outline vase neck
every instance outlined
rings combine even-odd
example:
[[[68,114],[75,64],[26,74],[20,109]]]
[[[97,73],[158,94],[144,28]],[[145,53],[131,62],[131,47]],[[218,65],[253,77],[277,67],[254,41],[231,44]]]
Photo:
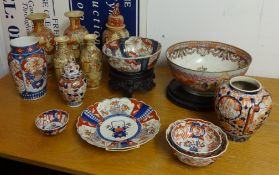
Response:
[[[112,27],[108,27],[109,30],[114,31],[119,31],[124,29],[125,28],[120,28]]]
[[[232,78],[229,83],[232,89],[243,92],[249,94],[253,94],[259,92],[262,88],[262,87],[261,83],[257,80],[253,78],[244,76],[239,76]]]
[[[86,41],[85,44],[87,46],[95,46],[95,40],[90,40],[92,41]]]
[[[57,48],[58,46],[58,50],[61,49],[67,48],[67,43],[65,42],[61,42],[63,43],[58,43]]]
[[[28,54],[33,52],[39,49],[38,43],[39,41],[37,37],[29,36],[23,36],[25,37],[21,37],[14,39],[13,38],[10,42],[11,48],[11,53],[20,54]]]
[[[70,21],[70,26],[72,30],[74,30],[80,28],[80,18],[78,17],[69,17]]]
[[[37,32],[41,31],[44,26],[44,20],[43,19],[41,20],[35,20],[33,21],[34,27],[34,31]]]

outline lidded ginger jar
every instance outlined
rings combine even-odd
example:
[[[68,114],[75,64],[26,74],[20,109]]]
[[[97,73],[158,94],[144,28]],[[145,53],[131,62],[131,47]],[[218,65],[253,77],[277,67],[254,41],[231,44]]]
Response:
[[[74,61],[70,61],[64,66],[64,70],[62,75],[59,81],[59,89],[64,99],[70,107],[77,107],[81,105],[86,91],[86,87],[87,85],[86,80],[79,68],[79,65]]]
[[[104,45],[107,41],[108,42],[121,38],[124,38],[129,37],[129,33],[127,29],[125,28],[126,26],[124,23],[124,18],[120,13],[119,7],[119,3],[116,3],[113,10],[112,14],[109,15],[108,20],[106,24],[106,28],[107,27],[103,33],[103,36],[102,41]]]

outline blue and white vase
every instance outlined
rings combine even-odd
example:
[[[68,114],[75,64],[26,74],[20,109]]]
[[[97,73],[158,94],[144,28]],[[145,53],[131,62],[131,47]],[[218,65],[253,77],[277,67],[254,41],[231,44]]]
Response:
[[[37,37],[27,36],[23,36],[25,37],[21,37],[14,39],[10,41],[11,50],[8,55],[8,62],[11,74],[19,91],[20,95],[26,100],[35,100],[40,98],[44,96],[46,92],[47,76],[47,68],[45,56],[43,49],[39,47],[38,42],[39,41]]]

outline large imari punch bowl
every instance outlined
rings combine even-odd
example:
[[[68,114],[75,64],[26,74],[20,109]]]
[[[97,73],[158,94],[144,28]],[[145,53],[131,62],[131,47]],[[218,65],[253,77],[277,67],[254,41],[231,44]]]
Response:
[[[123,72],[133,73],[142,72],[153,68],[157,61],[160,55],[161,51],[161,44],[157,41],[151,39],[138,37],[134,37],[122,38],[106,43],[103,47],[103,53],[108,57],[108,61],[110,66],[118,71]]]
[[[160,120],[155,110],[151,107],[143,102],[139,101],[135,99],[123,98],[114,98],[110,99],[106,99],[102,101],[90,106],[82,112],[78,119],[76,126],[77,127],[77,131],[81,138],[86,141],[90,144],[102,148],[104,148],[109,151],[125,151],[133,149],[138,148],[143,144],[149,141],[154,138],[159,131],[160,125]]]
[[[191,93],[195,95],[204,96],[213,96],[216,89],[224,80],[228,80],[233,77],[240,75],[244,75],[247,71],[252,61],[252,57],[245,51],[239,48],[226,44],[218,42],[206,41],[189,41],[178,43],[173,45],[168,48],[166,54],[168,63],[172,73],[176,80],[178,80],[183,86],[186,91]]]

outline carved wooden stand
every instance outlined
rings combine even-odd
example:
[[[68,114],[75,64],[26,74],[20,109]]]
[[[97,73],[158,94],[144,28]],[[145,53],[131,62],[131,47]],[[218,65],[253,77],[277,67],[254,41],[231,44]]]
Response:
[[[214,110],[214,97],[210,97],[198,96],[190,93],[183,89],[182,85],[177,81],[176,80],[172,80],[169,84],[167,88],[167,96],[169,100],[178,105],[184,108],[197,111],[210,111]]]
[[[147,91],[152,89],[155,85],[154,79],[155,77],[154,70],[152,69],[148,70],[144,72],[134,73],[126,73],[120,72],[110,67],[109,76],[110,78],[109,83],[109,87],[114,90],[119,90],[123,91],[123,95],[126,97],[131,98],[134,91]]]

